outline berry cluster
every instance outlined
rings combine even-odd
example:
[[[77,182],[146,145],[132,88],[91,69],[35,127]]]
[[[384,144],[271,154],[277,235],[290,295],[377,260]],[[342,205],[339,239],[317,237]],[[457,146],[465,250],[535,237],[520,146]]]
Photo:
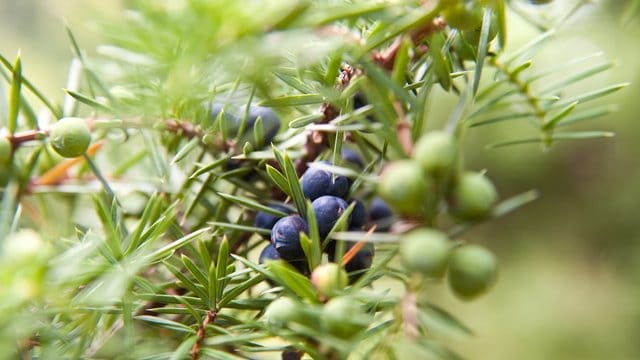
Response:
[[[304,196],[311,202],[321,242],[325,245],[324,250],[331,264],[338,259],[337,251],[348,251],[357,243],[346,241],[342,243],[336,240],[328,240],[330,234],[345,211],[353,204],[347,223],[347,229],[351,231],[361,231],[374,224],[380,224],[380,228],[387,228],[393,215],[391,209],[379,198],[372,200],[369,214],[361,200],[349,198],[350,181],[347,177],[328,171],[316,166],[312,166],[301,176],[300,183]],[[258,262],[263,263],[268,260],[284,260],[305,275],[309,275],[308,264],[300,242],[300,233],[309,234],[309,226],[303,214],[298,214],[285,205],[274,205],[270,207],[288,215],[280,217],[262,212],[257,212],[253,226],[271,230],[270,244],[264,247]],[[345,275],[344,285],[355,281],[371,266],[374,253],[373,244],[367,243],[343,266],[350,276]],[[355,152],[345,149],[342,153],[343,160],[356,166],[362,166],[362,161]]]
[[[336,337],[344,339],[352,339],[362,334],[370,323],[372,319],[371,315],[367,313],[361,303],[357,300],[349,296],[338,296],[328,300],[327,304],[319,305],[314,305],[300,302],[287,297],[281,297],[273,301],[267,308],[265,312],[265,316],[268,324],[272,329],[277,330],[289,327],[293,324],[309,327],[315,329],[319,327],[323,330]]]
[[[233,106],[226,106],[220,103],[212,103],[210,110],[210,115],[212,119],[219,119],[224,122],[224,126],[228,135],[237,139],[237,143],[241,146],[248,143],[255,149],[259,148],[270,143],[280,130],[281,123],[280,119],[277,115],[271,108],[254,105],[249,106],[243,128],[243,115],[240,115],[241,112],[234,109]],[[259,121],[262,134],[260,137],[256,137],[255,129]]]
[[[397,212],[408,218],[412,218],[431,225],[438,216],[445,212],[457,221],[474,222],[483,220],[490,216],[492,209],[498,198],[497,192],[492,182],[483,173],[463,171],[459,165],[456,140],[452,135],[439,131],[433,131],[422,136],[416,144],[412,158],[393,162],[385,168],[381,175],[377,190],[380,196]],[[456,248],[445,233],[428,227],[420,227],[404,235],[401,240],[400,251],[401,259],[407,270],[430,277],[442,277],[448,271],[448,281],[453,292],[461,298],[470,299],[482,294],[495,282],[497,269],[495,257],[486,249],[477,245],[464,245]]]

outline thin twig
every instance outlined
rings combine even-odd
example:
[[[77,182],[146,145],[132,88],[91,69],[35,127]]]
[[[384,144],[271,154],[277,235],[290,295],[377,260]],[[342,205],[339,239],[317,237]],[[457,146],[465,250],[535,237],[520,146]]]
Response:
[[[216,310],[208,310],[205,318],[202,323],[199,327],[196,334],[196,341],[192,347],[191,352],[191,359],[194,360],[198,359],[201,346],[205,338],[206,334],[206,326],[209,324],[214,322],[217,314]]]

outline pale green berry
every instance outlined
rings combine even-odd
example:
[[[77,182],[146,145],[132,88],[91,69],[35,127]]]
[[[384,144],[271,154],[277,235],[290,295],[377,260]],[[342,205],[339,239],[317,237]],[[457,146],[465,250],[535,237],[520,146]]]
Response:
[[[7,137],[0,135],[0,166],[7,165],[11,162],[12,152],[12,146],[10,141]]]
[[[406,215],[418,215],[422,213],[425,207],[426,201],[432,188],[430,180],[423,174],[422,167],[417,162],[410,160],[401,160],[392,163],[384,169],[381,175],[377,190],[381,198],[385,200],[388,205],[398,213]]]
[[[425,228],[421,228],[411,231],[402,237],[399,249],[401,260],[406,269],[413,272],[420,273],[426,276],[435,277],[441,277],[445,274],[452,246],[446,234],[436,230]]]
[[[478,297],[487,291],[497,281],[497,261],[495,256],[487,249],[478,245],[465,245],[453,251],[449,263],[448,276],[448,280],[450,287],[456,296],[462,299],[469,300]]]
[[[364,312],[362,305],[356,300],[347,296],[340,296],[332,299],[324,305],[322,318],[325,329],[334,336],[346,339],[352,338],[364,330],[370,322],[370,316]]]
[[[57,122],[51,127],[49,135],[52,146],[57,153],[64,157],[70,158],[80,156],[86,152],[91,142],[91,133],[85,121],[79,118],[63,118]]]
[[[281,297],[270,303],[265,312],[265,316],[269,325],[276,328],[286,327],[291,322],[300,321],[303,317],[302,310],[297,302],[287,297]]]
[[[326,263],[315,268],[311,275],[311,282],[318,291],[319,295],[330,297],[343,291],[343,290],[348,284],[348,277],[346,271],[339,265],[335,263]]]
[[[486,175],[481,173],[469,172],[464,172],[454,183],[449,198],[449,209],[452,215],[462,220],[472,221],[481,220],[489,216],[492,208],[498,199],[498,195],[495,187]]]
[[[422,167],[425,171],[437,177],[443,176],[449,173],[455,166],[457,155],[457,145],[453,136],[443,131],[432,131],[422,136],[415,145],[414,152],[414,158]]]

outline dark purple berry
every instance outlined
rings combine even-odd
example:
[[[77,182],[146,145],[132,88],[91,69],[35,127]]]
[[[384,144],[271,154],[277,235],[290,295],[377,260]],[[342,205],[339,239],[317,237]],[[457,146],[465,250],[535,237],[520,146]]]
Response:
[[[340,217],[345,211],[348,206],[344,200],[335,196],[321,196],[312,202],[312,206],[315,213],[316,220],[318,227],[320,237],[325,238],[329,233]]]
[[[273,246],[272,244],[268,244],[262,251],[259,256],[259,263],[262,264],[266,263],[266,261],[277,260],[281,260],[280,255],[277,251]]]
[[[345,269],[349,276],[349,284],[353,283],[359,279],[364,274],[365,270],[371,267],[373,261],[374,251],[374,247],[372,243],[365,243],[363,247],[355,254],[345,266]],[[336,250],[338,241],[332,241],[326,249],[332,248],[333,251],[327,251],[329,261],[334,262],[336,259]],[[356,242],[349,241],[345,241],[343,248],[344,254],[356,244]]]
[[[365,106],[369,104],[367,100],[362,92],[358,92],[354,95],[353,100],[353,109],[356,110]],[[374,117],[370,114],[366,116],[367,121],[374,121]]]
[[[377,224],[376,231],[386,231],[390,228],[393,217],[393,212],[391,208],[387,205],[385,201],[380,198],[376,197],[371,202],[369,212],[369,218],[371,222]]]
[[[280,120],[276,113],[272,109],[267,107],[257,106],[250,106],[248,115],[247,120],[247,129],[253,129],[253,128],[258,117],[262,118],[262,123],[264,134],[263,144],[270,144],[273,139],[277,134],[280,128]],[[248,131],[246,134],[249,135]]]
[[[281,256],[272,244],[268,244],[261,252],[259,258],[259,263],[262,264],[266,263],[268,261],[274,261],[281,260]],[[301,273],[306,274],[309,272],[308,267],[306,260],[296,260],[294,261],[286,261],[291,265],[297,270]]]
[[[308,226],[305,220],[298,215],[289,215],[278,220],[273,226],[271,236],[271,242],[280,255],[282,259],[289,261],[295,261],[305,259],[305,255],[300,243],[300,232],[308,233]]]
[[[321,196],[330,195],[344,198],[347,194],[349,190],[349,181],[345,176],[339,175],[334,175],[328,171],[315,167],[311,167],[306,170],[301,179],[301,186],[305,197],[313,201]]]
[[[363,275],[365,271],[371,267],[373,261],[374,251],[374,247],[372,243],[366,243],[361,250],[357,252],[351,260],[345,265],[345,269],[349,276],[349,282],[353,283],[359,279]],[[350,245],[349,248],[350,248],[354,245]]]
[[[362,159],[358,153],[348,148],[343,147],[341,151],[341,158],[345,161],[354,165],[360,168],[364,168],[364,164]]]
[[[254,221],[254,226],[259,228],[271,230],[276,222],[283,217],[263,212],[258,211],[256,214]],[[274,204],[269,206],[270,208],[281,211],[287,214],[293,213],[292,209],[286,206],[278,204]]]
[[[234,137],[239,136],[238,143],[241,147],[247,142],[251,143],[254,147],[256,144],[253,129],[258,118],[262,118],[262,125],[264,137],[261,142],[264,145],[270,144],[279,131],[280,127],[280,119],[274,111],[267,107],[258,106],[254,105],[250,106],[245,124],[244,130],[242,134],[238,134],[244,114],[244,106],[239,107],[231,105],[228,106],[220,103],[211,104],[210,117],[215,120],[224,109],[224,112],[221,120],[226,122],[226,125],[229,136]]]
[[[351,213],[350,221],[349,225],[350,229],[359,230],[367,223],[368,214],[367,213],[363,203],[360,200],[354,199],[349,200],[349,204],[355,201],[355,205]]]

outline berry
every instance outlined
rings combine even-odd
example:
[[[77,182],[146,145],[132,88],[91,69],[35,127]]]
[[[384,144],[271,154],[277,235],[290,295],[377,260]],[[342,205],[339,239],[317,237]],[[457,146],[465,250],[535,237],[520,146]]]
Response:
[[[477,28],[472,30],[463,31],[462,36],[467,43],[475,47],[479,45],[481,34],[482,25]],[[493,14],[489,29],[488,40],[489,41],[493,40],[496,36],[498,32],[498,24],[497,15]]]
[[[365,329],[368,325],[371,319],[365,312],[361,304],[354,299],[346,296],[340,296],[329,300],[325,305],[323,311],[324,316],[322,318],[325,329],[335,336],[346,339],[352,338]]]
[[[7,137],[3,136],[0,135],[0,166],[7,165],[10,163],[12,155],[12,146],[10,141]]]
[[[367,242],[350,260],[344,267],[349,276],[349,283],[351,284],[358,280],[364,273],[366,269],[369,269],[372,265],[374,253],[374,248],[373,244]],[[329,262],[335,262],[338,243],[343,243],[343,255],[357,243],[352,241],[344,241],[334,240],[329,243],[325,249],[325,251],[328,255]]]
[[[51,127],[49,135],[52,146],[57,153],[64,157],[72,158],[80,156],[85,153],[89,146],[91,141],[91,134],[88,127],[83,119],[77,118],[63,118],[57,122]]]
[[[345,211],[348,205],[343,199],[335,196],[325,195],[313,200],[312,205],[318,227],[320,237],[325,238],[332,229],[340,217]]]
[[[308,226],[305,220],[298,215],[290,215],[280,219],[274,224],[271,235],[271,243],[280,255],[281,258],[288,261],[297,261],[305,259],[305,255],[300,243],[300,232],[308,233]]]
[[[334,263],[326,263],[315,268],[311,275],[311,282],[317,290],[320,295],[330,297],[341,292],[348,283],[348,279],[346,271],[339,265]]]
[[[423,228],[412,231],[402,237],[399,251],[402,262],[405,268],[410,271],[420,273],[426,276],[435,277],[442,277],[445,273],[448,261],[451,251],[451,244],[445,234],[439,231],[426,228]]]
[[[259,264],[263,264],[267,262],[268,261],[274,261],[279,260],[281,259],[280,255],[272,244],[268,244],[261,252],[259,256]]]
[[[422,167],[426,172],[437,177],[442,177],[448,174],[454,168],[457,156],[457,148],[455,140],[452,135],[442,131],[432,131],[422,136],[416,144],[414,152],[414,158]]]
[[[240,111],[232,106],[226,106],[220,103],[215,103],[211,105],[210,115],[212,119],[216,119],[222,111],[223,113],[221,120],[226,122],[228,135],[233,137],[238,136],[238,145],[243,146],[247,141],[254,146],[257,146],[253,131],[256,121],[260,117],[262,120],[262,125],[264,133],[264,137],[262,140],[262,145],[269,144],[277,134],[280,128],[280,120],[276,113],[269,108],[260,106],[251,105],[249,108],[244,130],[242,134],[237,134],[242,121],[243,116],[239,115]],[[244,111],[244,106],[241,110]]]
[[[349,284],[353,283],[356,281],[364,274],[365,270],[370,268],[372,264],[373,260],[374,252],[374,247],[372,243],[365,243],[363,247],[356,253],[344,267],[347,272],[349,276]],[[347,242],[345,252],[352,248],[357,242]],[[333,255],[329,253],[329,258],[330,260],[335,257],[335,250]]]
[[[276,328],[286,327],[291,322],[298,322],[303,321],[304,317],[303,311],[299,303],[287,297],[281,297],[270,303],[265,312],[265,316],[269,325]]]
[[[360,200],[354,199],[349,200],[349,204],[355,202],[354,207],[350,215],[350,221],[349,225],[350,229],[361,229],[367,222],[368,215],[365,208],[363,203]]]
[[[325,195],[331,195],[343,198],[346,196],[349,190],[349,182],[347,178],[341,175],[335,175],[325,170],[320,169],[316,167],[311,167],[306,170],[301,179],[301,186],[305,197],[313,201],[318,198]]]
[[[392,163],[386,167],[381,175],[377,190],[379,195],[396,211],[401,214],[410,215],[415,215],[420,214],[423,210],[431,187],[430,183],[423,173],[420,165],[412,160],[402,160]]]
[[[473,30],[482,25],[482,8],[473,3],[459,3],[443,9],[442,14],[448,24],[460,30],[467,31]]]
[[[268,261],[274,261],[281,260],[281,256],[272,244],[270,243],[262,250],[259,256],[259,264],[264,264]],[[299,272],[303,274],[307,274],[309,269],[306,259],[300,259],[302,260],[286,261],[291,265]],[[273,284],[269,279],[268,281]]]
[[[354,110],[356,110],[367,105],[368,105],[367,101],[363,93],[362,92],[358,92],[354,95],[353,100],[353,106]]]
[[[341,158],[345,161],[360,168],[364,168],[364,164],[362,159],[358,153],[348,148],[343,147],[341,151]]]
[[[369,212],[369,220],[377,225],[376,231],[387,231],[391,226],[391,222],[393,218],[393,212],[391,208],[381,198],[377,197],[371,201]]]
[[[269,145],[280,129],[280,120],[276,113],[268,107],[257,106],[251,105],[247,117],[246,126],[245,130],[238,142],[241,146],[246,142],[250,143],[254,146],[256,145],[253,130],[255,123],[258,118],[262,118],[262,124],[264,137],[262,140],[262,145]]]
[[[231,111],[229,106],[221,103],[213,103],[210,108],[210,119],[215,120],[220,116],[222,116],[220,120],[226,122],[226,127],[229,134],[235,134],[237,131],[240,123],[240,119]],[[219,114],[222,113],[222,115]]]
[[[454,294],[463,299],[472,299],[486,292],[495,282],[497,278],[497,261],[494,255],[490,251],[483,247],[478,245],[467,245],[454,250],[449,261],[448,282]]]
[[[254,226],[259,228],[271,230],[276,222],[283,217],[263,212],[258,211],[256,214],[254,221]],[[280,204],[269,205],[270,208],[281,211],[287,214],[290,214],[294,212],[288,207]]]
[[[451,214],[460,219],[470,221],[481,220],[487,217],[490,213],[492,207],[496,202],[498,198],[497,192],[492,182],[483,173],[467,172],[461,175],[454,184],[449,197],[449,207]]]

